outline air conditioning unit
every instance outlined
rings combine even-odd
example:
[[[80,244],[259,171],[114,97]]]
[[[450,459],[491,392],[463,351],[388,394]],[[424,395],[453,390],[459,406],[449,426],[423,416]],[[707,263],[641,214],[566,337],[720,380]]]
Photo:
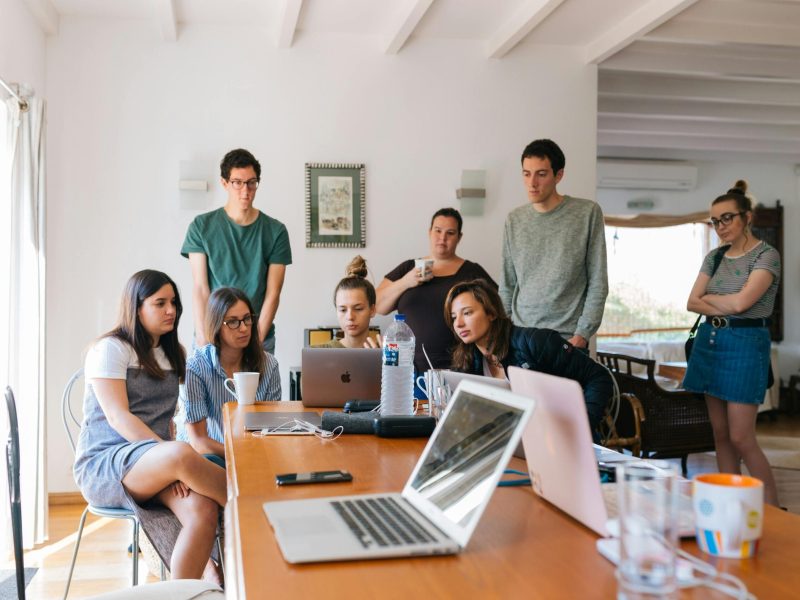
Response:
[[[665,161],[639,161],[633,160],[599,159],[597,166],[597,188],[657,190],[690,190],[696,188],[698,168],[690,163]]]

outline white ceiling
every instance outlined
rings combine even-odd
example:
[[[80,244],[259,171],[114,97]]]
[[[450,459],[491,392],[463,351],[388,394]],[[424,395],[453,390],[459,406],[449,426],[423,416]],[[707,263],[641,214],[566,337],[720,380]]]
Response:
[[[800,0],[26,0],[46,31],[56,36],[59,16],[152,20],[167,40],[179,42],[182,26],[215,23],[257,28],[276,45],[289,48],[310,36],[339,34],[368,37],[375,52],[396,53],[418,40],[463,40],[481,45],[488,60],[501,60],[519,44],[546,44],[570,46],[583,54],[587,63],[599,63],[598,120],[598,152],[600,156],[710,159],[741,158],[800,162]]]

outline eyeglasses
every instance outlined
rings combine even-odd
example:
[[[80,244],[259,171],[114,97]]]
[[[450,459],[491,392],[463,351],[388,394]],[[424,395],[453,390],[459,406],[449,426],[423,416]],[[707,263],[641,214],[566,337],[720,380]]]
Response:
[[[715,229],[722,225],[730,225],[736,216],[740,216],[746,213],[742,211],[743,212],[729,213],[725,213],[721,215],[719,219],[712,217],[710,219],[711,223]]]
[[[236,179],[228,180],[229,182],[235,190],[240,190],[246,185],[249,190],[256,190],[259,185],[259,180],[255,178],[245,181],[240,180]]]
[[[236,330],[240,328],[241,324],[243,324],[248,327],[252,326],[254,319],[257,316],[250,314],[243,317],[242,319],[234,318],[223,321],[223,322],[229,329]]]

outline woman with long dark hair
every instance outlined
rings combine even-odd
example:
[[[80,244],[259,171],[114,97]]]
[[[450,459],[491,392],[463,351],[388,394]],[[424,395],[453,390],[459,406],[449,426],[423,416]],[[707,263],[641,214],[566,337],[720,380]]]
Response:
[[[713,270],[715,249],[706,256],[687,302],[687,309],[707,316],[698,329],[683,384],[684,388],[705,395],[714,436],[718,469],[722,472],[740,474],[742,459],[750,474],[764,482],[765,502],[778,505],[777,490],[771,469],[756,439],[755,426],[758,407],[764,400],[770,368],[770,341],[769,326],[781,273],[780,255],[776,249],[752,234],[753,209],[745,181],[739,180],[728,192],[716,198],[710,207],[711,221],[722,243],[728,245],[717,269]]]
[[[459,371],[503,379],[507,378],[507,367],[515,366],[575,380],[582,386],[591,430],[595,433],[613,393],[611,376],[606,369],[575,348],[554,330],[541,328],[527,328],[514,326],[506,313],[497,290],[482,278],[454,285],[447,294],[444,307],[444,319],[458,339],[452,354],[452,368]]]
[[[147,516],[141,505],[146,502],[167,506],[181,523],[180,533],[171,540],[170,572],[173,578],[200,578],[208,566],[208,578],[214,578],[210,556],[216,533],[219,509],[226,503],[226,480],[224,470],[205,459],[186,444],[172,440],[170,424],[177,403],[179,382],[184,378],[185,355],[176,335],[182,308],[177,286],[165,273],[145,269],[133,275],[127,283],[122,299],[117,326],[97,340],[88,352],[85,363],[84,417],[77,446],[74,474],[80,490],[88,502],[96,506],[127,507],[140,514],[143,529],[152,539]]]
[[[281,400],[281,387],[277,360],[263,349],[258,337],[257,316],[247,295],[239,289],[224,287],[216,290],[210,295],[206,312],[204,337],[212,342],[194,351],[187,363],[185,384],[181,391],[181,413],[178,418],[178,439],[189,442],[193,448],[221,466],[224,466],[222,406],[233,398],[224,386],[224,381],[237,372],[257,372],[260,376],[255,401]]]

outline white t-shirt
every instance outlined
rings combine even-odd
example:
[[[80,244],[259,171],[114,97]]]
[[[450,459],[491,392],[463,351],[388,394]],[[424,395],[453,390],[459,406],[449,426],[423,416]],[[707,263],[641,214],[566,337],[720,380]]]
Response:
[[[86,379],[127,379],[127,369],[132,368],[139,368],[138,358],[132,346],[116,337],[104,337],[94,344],[86,356],[84,373]],[[153,351],[158,364],[164,371],[171,371],[172,367],[162,348],[158,346]]]

